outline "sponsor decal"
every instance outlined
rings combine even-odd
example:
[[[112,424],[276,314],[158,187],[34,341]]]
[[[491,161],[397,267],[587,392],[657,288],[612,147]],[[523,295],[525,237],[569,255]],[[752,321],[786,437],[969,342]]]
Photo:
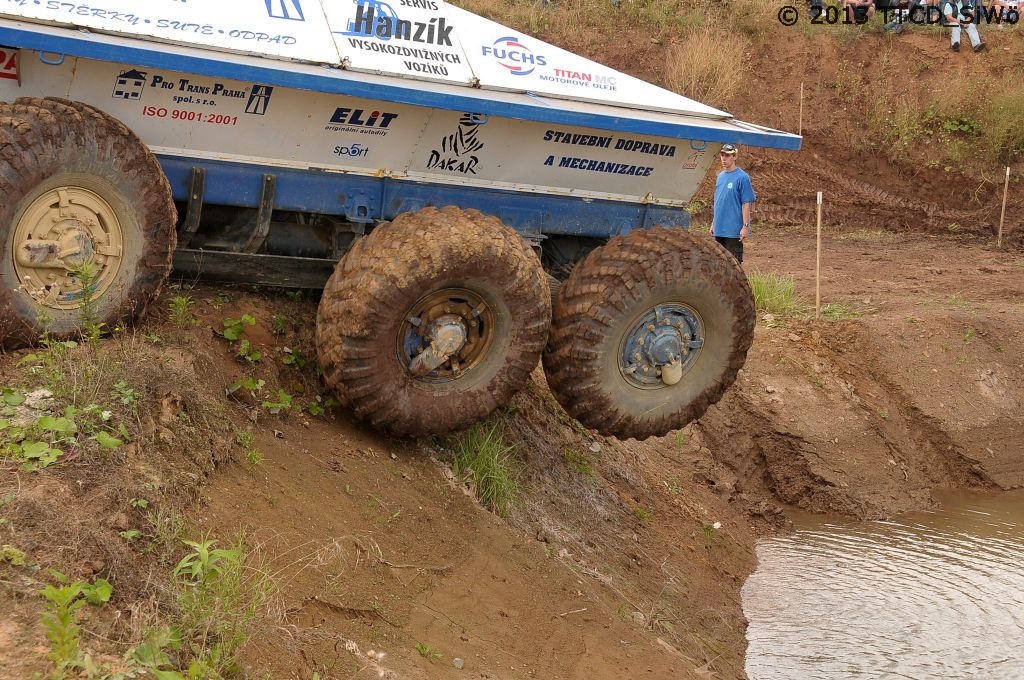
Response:
[[[690,170],[696,169],[698,165],[700,157],[704,154],[702,151],[694,151],[688,155],[682,166],[683,169]]]
[[[530,49],[521,43],[516,36],[506,36],[497,39],[491,46],[482,46],[481,51],[483,56],[492,58],[500,65],[507,69],[511,75],[524,76],[531,74],[537,66],[544,66],[548,63],[543,55],[534,55]]]
[[[0,47],[0,79],[6,79],[19,80],[17,55],[19,51],[15,48]]]
[[[445,17],[435,17],[425,21],[402,20],[390,5],[379,0],[358,0],[355,18],[348,23],[347,31],[339,32],[343,35],[372,37],[383,41],[396,40],[447,47],[452,47],[451,33],[454,27],[449,25]]]
[[[256,115],[265,115],[268,108],[273,90],[273,86],[259,85],[254,85],[248,99],[245,109],[245,113]]]
[[[266,0],[266,6],[268,15],[272,18],[300,21],[304,21],[304,14],[302,9],[300,0]]]
[[[386,135],[393,121],[398,118],[400,114],[376,110],[367,110],[359,108],[339,107],[335,111],[324,130],[335,132],[356,132],[380,136]]]
[[[577,87],[611,91],[617,91],[617,78],[613,75],[604,75],[585,72],[556,68],[549,74],[543,74],[539,76],[540,80]]]
[[[363,146],[359,143],[353,143],[347,146],[343,146],[339,145],[334,147],[333,154],[337,156],[360,157],[368,156],[369,151],[369,147]]]
[[[112,94],[113,98],[129,100],[140,100],[146,85],[147,73],[132,69],[133,70],[123,71],[117,76]]]
[[[484,148],[484,143],[478,139],[478,129],[488,121],[487,116],[481,114],[467,113],[461,116],[457,131],[444,137],[441,141],[440,148],[431,150],[426,166],[430,170],[439,169],[466,175],[475,175],[480,158],[475,154]]]

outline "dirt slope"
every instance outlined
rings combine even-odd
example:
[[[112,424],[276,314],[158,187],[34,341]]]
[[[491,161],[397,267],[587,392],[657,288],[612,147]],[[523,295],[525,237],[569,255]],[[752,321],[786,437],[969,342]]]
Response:
[[[314,303],[231,291],[193,289],[201,325],[184,332],[154,314],[138,332],[163,339],[154,356],[157,371],[135,373],[144,399],[140,436],[130,449],[106,462],[80,459],[37,473],[20,473],[5,463],[0,495],[5,500],[0,542],[25,551],[30,567],[0,566],[5,598],[15,605],[4,614],[0,666],[14,679],[45,668],[39,599],[27,578],[53,567],[78,578],[102,576],[116,584],[113,608],[91,619],[90,648],[120,653],[102,639],[131,639],[145,601],[174,609],[159,581],[182,555],[182,545],[161,543],[161,531],[127,500],[146,495],[159,510],[185,512],[189,538],[208,530],[225,539],[243,529],[282,588],[269,616],[242,652],[247,668],[277,678],[393,677],[398,678],[475,677],[490,678],[741,677],[745,644],[738,589],[753,566],[753,538],[785,526],[784,507],[875,517],[931,504],[930,489],[937,486],[1013,487],[1022,485],[1020,405],[1024,390],[1017,339],[1024,330],[1024,258],[975,239],[855,231],[827,236],[823,250],[823,301],[847,306],[843,320],[760,319],[748,364],[724,400],[684,431],[662,439],[623,442],[597,437],[570,422],[548,395],[540,372],[500,417],[524,467],[524,493],[506,521],[482,509],[448,470],[440,442],[389,440],[352,422],[344,412],[323,418],[298,413],[274,417],[244,397],[225,397],[222,388],[251,371],[212,330],[225,318],[250,313],[262,321],[246,332],[266,357],[262,371],[268,383],[307,397],[315,393],[316,381],[281,363],[284,348],[309,348]],[[760,229],[748,246],[747,269],[791,273],[804,299],[813,299],[814,241],[809,229]],[[264,462],[251,466],[231,437],[251,428]],[[263,322],[283,314],[293,321],[286,336],[274,336]],[[16,378],[18,354],[0,360],[4,385]],[[117,534],[130,526],[143,532],[140,542],[126,542]],[[124,355],[123,340],[106,342]]]

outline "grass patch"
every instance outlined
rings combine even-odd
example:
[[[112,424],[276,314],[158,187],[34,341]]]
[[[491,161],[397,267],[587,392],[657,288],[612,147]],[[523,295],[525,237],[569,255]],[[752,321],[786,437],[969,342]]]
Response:
[[[747,77],[744,60],[737,56],[743,54],[746,48],[746,40],[731,33],[724,32],[719,24],[696,29],[669,50],[665,71],[666,84],[669,89],[712,106],[722,106],[736,94]]]
[[[844,320],[854,318],[859,315],[856,311],[850,307],[841,303],[827,303],[820,308],[821,317],[830,320]]]
[[[594,471],[592,461],[587,454],[575,448],[571,448],[563,451],[562,456],[569,468],[584,476],[594,476]]]
[[[873,243],[889,241],[895,239],[896,234],[883,229],[860,229],[845,234],[839,235],[837,239],[859,242],[869,242]]]
[[[507,515],[518,495],[519,481],[519,468],[514,453],[516,446],[505,439],[500,422],[479,422],[460,434],[447,438],[446,444],[452,454],[452,468],[455,475],[471,485],[481,503],[490,510],[503,517]]]
[[[805,313],[805,307],[795,297],[795,285],[793,277],[772,273],[753,272],[749,277],[750,282],[754,295],[756,308],[759,313],[766,313],[778,316],[795,316]]]
[[[985,157],[994,162],[1010,163],[1024,158],[1024,89],[1019,88],[995,93],[981,114],[981,126],[984,131],[981,144]]]

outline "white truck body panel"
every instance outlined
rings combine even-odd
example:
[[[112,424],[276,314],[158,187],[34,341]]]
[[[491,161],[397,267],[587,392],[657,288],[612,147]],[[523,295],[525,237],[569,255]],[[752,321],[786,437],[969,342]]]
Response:
[[[618,134],[569,125],[557,125],[356,98],[114,63],[66,58],[59,64],[45,63],[46,54],[26,52],[20,63],[20,78],[32,86],[32,93],[62,97],[95,105],[127,123],[154,151],[165,154],[421,180],[472,186],[501,186],[528,191],[657,203],[664,205],[684,205],[700,184],[711,160],[706,143],[636,134]],[[16,80],[0,80],[0,99],[12,100],[21,94]],[[585,112],[586,103],[574,105]]]
[[[537,93],[555,97],[724,119],[730,114],[649,84],[437,0],[221,0],[205,2],[174,0],[92,0],[88,3],[53,0],[0,0],[0,15],[57,25],[83,27],[92,31],[273,58],[321,64],[384,75],[460,84],[470,87]]]

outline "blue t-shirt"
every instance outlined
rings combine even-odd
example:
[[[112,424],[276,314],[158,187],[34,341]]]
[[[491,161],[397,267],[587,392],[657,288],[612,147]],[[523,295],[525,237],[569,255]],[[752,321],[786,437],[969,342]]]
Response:
[[[718,237],[739,238],[743,224],[742,205],[756,201],[756,196],[749,177],[745,171],[738,167],[730,171],[721,171],[717,177],[714,195],[714,235]]]

